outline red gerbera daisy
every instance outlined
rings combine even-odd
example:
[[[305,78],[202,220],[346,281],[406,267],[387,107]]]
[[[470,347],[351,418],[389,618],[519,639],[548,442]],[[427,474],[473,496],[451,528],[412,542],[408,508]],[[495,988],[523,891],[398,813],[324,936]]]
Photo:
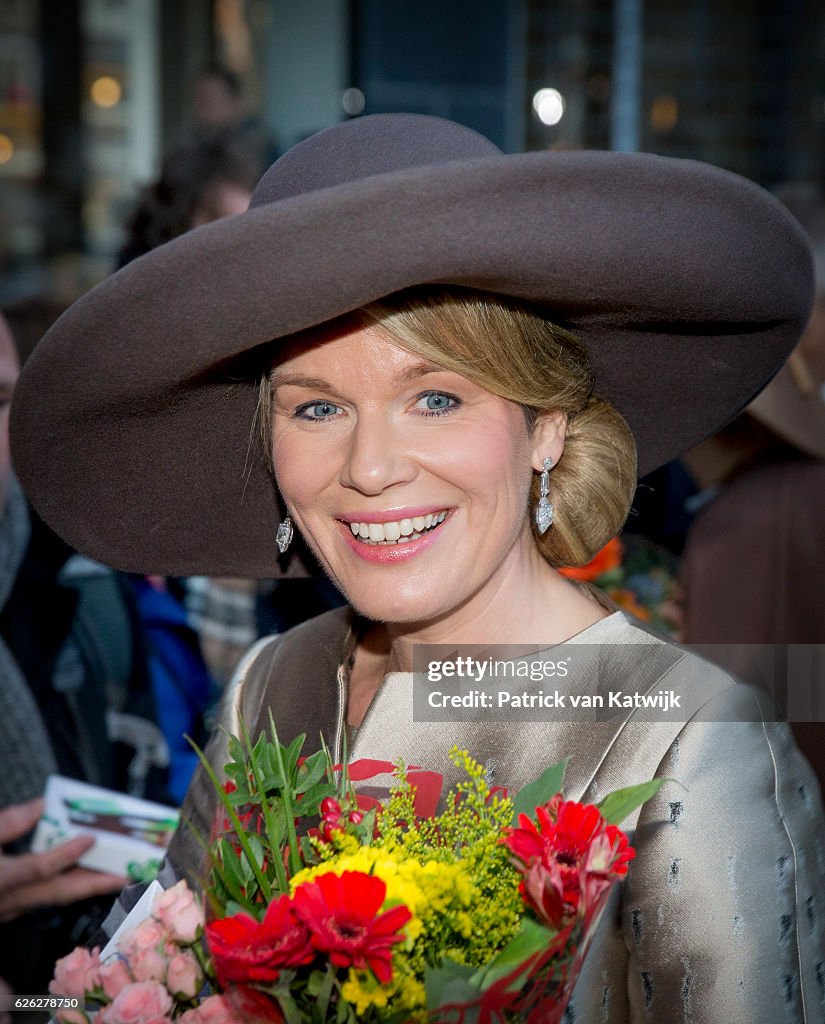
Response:
[[[519,827],[510,830],[504,841],[523,868],[522,892],[526,900],[542,918],[557,928],[579,910],[581,901],[585,912],[609,886],[612,881],[626,875],[628,862],[635,854],[623,833],[613,825],[608,825],[595,806],[566,800],[558,793],[549,803],[536,809],[538,826],[525,815],[519,817]]]
[[[222,984],[259,982],[267,983],[276,981],[281,968],[294,967],[309,963],[315,955],[307,929],[299,918],[295,917],[289,896],[283,895],[271,903],[261,923],[243,913],[208,923],[205,932],[218,977]]]
[[[386,896],[386,885],[381,879],[361,872],[348,871],[338,875],[327,873],[297,888],[293,897],[295,913],[310,930],[312,943],[317,950],[328,953],[331,962],[336,966],[372,970],[379,982],[386,985],[392,978],[391,947],[404,939],[399,931],[412,915],[406,906],[397,906],[383,913],[378,914]]]

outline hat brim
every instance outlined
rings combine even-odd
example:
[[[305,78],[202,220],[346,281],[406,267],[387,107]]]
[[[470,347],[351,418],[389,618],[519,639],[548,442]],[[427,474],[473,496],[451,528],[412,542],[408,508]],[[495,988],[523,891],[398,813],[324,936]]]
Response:
[[[10,421],[14,464],[29,498],[44,520],[78,550],[119,569],[177,575],[277,576],[286,573],[275,544],[277,497],[258,446],[251,437],[258,387],[249,366],[273,340],[316,325],[401,289],[439,282],[511,295],[542,304],[551,316],[577,333],[590,349],[598,391],[625,416],[637,440],[641,475],[698,443],[737,413],[776,372],[805,327],[813,294],[809,247],[795,221],[767,193],[734,174],[693,162],[636,154],[573,152],[494,156],[396,171],[289,198],[201,227],[135,261],[88,293],[61,317],[34,352],[21,375]]]

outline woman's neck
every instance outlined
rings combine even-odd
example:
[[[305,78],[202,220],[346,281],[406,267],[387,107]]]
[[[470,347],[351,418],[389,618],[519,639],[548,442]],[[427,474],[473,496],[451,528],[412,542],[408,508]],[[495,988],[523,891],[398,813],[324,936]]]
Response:
[[[385,627],[390,641],[389,668],[408,671],[412,666],[412,653],[415,646],[421,644],[478,645],[504,644],[537,647],[551,646],[569,639],[608,614],[597,602],[552,569],[536,552],[536,557],[526,573],[523,566],[514,565],[460,607],[437,621],[413,624],[390,624]]]
[[[533,648],[551,646],[569,639],[609,614],[597,601],[554,571],[539,554],[531,539],[529,548],[514,552],[514,557],[503,564],[497,576],[460,606],[437,620],[421,623],[374,623],[359,637],[350,678],[348,720],[352,725],[358,725],[387,672],[412,670],[413,650],[420,644],[478,645],[507,644]]]

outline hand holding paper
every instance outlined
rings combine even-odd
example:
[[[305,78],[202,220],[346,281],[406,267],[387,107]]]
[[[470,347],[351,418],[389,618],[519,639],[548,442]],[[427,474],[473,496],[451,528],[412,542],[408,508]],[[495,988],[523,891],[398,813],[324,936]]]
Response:
[[[124,877],[78,867],[77,863],[96,842],[92,836],[80,836],[43,852],[15,855],[0,853],[0,921],[8,921],[31,909],[46,905],[65,905],[91,896],[117,892],[125,883]],[[0,847],[29,832],[40,818],[44,806],[42,798],[11,806],[0,811]]]

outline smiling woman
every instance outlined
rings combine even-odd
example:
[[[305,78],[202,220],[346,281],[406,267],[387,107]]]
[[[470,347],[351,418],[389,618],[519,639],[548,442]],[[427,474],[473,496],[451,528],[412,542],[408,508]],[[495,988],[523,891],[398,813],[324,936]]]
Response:
[[[768,721],[756,695],[706,662],[665,642],[555,569],[585,563],[621,528],[632,500],[637,465],[645,473],[712,432],[763,387],[796,342],[811,304],[810,258],[798,229],[777,203],[749,182],[705,165],[633,154],[541,153],[505,156],[470,130],[430,117],[390,115],[355,119],[305,141],[274,164],[258,185],[249,212],[195,231],[129,266],[82,300],[57,324],[26,368],[12,414],[13,453],[32,500],[52,526],[96,558],[143,572],[281,576],[301,570],[301,538],[351,604],[255,646],[242,664],[224,703],[220,726],[257,735],[274,716],[282,739],[323,734],[339,760],[349,730],[351,759],[402,759],[453,778],[449,747],[465,746],[495,774],[495,784],[518,790],[544,767],[568,756],[567,795],[587,801],[653,776],[673,780],[627,822],[638,854],[603,918],[570,1005],[577,1024],[642,1024],[647,1021],[814,1022],[822,1005],[821,964],[825,850],[820,793],[783,724]],[[554,681],[562,698],[605,692],[668,693],[685,713],[654,718],[624,707],[613,717],[423,721],[413,705],[413,652],[420,644],[513,645],[541,650],[561,644],[580,669]],[[216,798],[204,771],[194,780],[183,811],[204,834],[212,827]],[[201,849],[182,831],[169,849],[175,872],[198,876]],[[217,731],[207,753],[218,770],[227,762],[226,733]]]

